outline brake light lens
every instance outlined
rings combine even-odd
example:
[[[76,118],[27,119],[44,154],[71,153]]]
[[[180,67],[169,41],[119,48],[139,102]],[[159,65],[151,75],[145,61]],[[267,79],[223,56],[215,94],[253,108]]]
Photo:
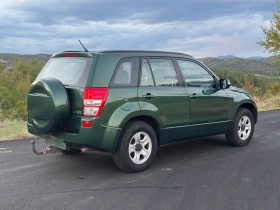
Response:
[[[65,56],[63,57],[77,57],[79,55],[75,53],[67,53],[63,55]]]
[[[86,88],[84,89],[83,104],[83,116],[89,116],[96,117],[100,116],[101,113],[106,101],[108,92],[108,88]]]

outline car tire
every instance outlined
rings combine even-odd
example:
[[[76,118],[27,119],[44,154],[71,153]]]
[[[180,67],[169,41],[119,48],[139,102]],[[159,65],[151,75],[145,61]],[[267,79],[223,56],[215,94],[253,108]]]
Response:
[[[232,130],[230,134],[226,134],[226,136],[227,140],[230,145],[239,147],[247,145],[251,140],[254,132],[254,127],[255,125],[254,118],[251,111],[245,108],[240,108],[237,112]]]
[[[148,124],[144,122],[140,121],[132,121],[125,127],[121,136],[118,149],[113,155],[114,162],[119,168],[127,172],[134,173],[143,171],[150,167],[151,164],[157,153],[157,136],[153,128]]]

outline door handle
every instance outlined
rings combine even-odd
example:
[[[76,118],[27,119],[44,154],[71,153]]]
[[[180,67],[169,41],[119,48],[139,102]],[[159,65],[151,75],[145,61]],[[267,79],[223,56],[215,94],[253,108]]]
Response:
[[[196,93],[194,93],[189,97],[192,99],[197,99],[197,97],[198,97]]]
[[[154,98],[156,96],[154,96],[149,93],[147,93],[147,94],[142,96],[143,98],[150,99]]]

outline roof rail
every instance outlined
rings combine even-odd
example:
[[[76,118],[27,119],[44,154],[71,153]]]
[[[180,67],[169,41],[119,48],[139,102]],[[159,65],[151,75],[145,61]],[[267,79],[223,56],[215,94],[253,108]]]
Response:
[[[164,53],[175,54],[187,56],[193,57],[192,56],[184,53],[175,52],[163,51],[157,51],[141,50],[107,50],[103,51],[99,51],[99,53]]]

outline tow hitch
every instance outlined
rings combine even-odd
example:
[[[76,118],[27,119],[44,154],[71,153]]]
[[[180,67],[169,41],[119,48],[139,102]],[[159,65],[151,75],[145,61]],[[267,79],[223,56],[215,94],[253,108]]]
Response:
[[[52,147],[47,147],[46,149],[41,152],[37,151],[35,147],[35,141],[33,140],[31,140],[33,154],[34,152],[36,155],[40,155],[53,154],[61,153],[62,151],[63,150],[55,147],[50,146]]]

